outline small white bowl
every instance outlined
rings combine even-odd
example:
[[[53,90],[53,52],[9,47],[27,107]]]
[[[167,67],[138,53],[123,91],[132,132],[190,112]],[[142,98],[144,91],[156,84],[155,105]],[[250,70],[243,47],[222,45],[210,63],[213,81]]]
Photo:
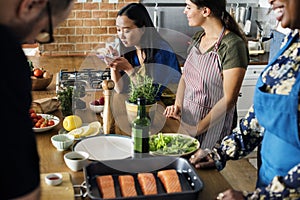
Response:
[[[73,135],[65,134],[57,134],[59,135],[55,135],[51,137],[51,141],[54,147],[59,151],[63,151],[69,149],[69,147],[73,144],[74,140],[74,136]]]
[[[87,165],[89,156],[89,154],[83,151],[71,151],[73,152],[69,152],[64,155],[64,160],[67,166],[73,171],[78,171],[82,170],[85,165]]]
[[[62,183],[62,179],[63,177],[61,173],[50,173],[52,174],[47,174],[49,175],[45,176],[45,182],[49,185],[54,185],[52,186],[58,185]]]
[[[98,113],[102,112],[104,108],[104,105],[93,105],[91,101],[89,104],[90,108],[93,112]]]

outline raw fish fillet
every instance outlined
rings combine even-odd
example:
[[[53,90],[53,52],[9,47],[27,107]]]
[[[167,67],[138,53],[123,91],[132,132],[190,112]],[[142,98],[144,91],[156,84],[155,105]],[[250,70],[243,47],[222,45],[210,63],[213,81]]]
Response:
[[[137,196],[137,192],[136,191],[134,179],[132,175],[120,175],[118,178],[119,183],[121,191],[122,197],[128,197]]]
[[[157,175],[158,177],[161,181],[162,182],[167,193],[181,192],[182,190],[179,179],[178,175],[175,169],[170,169],[168,170],[163,170],[158,172]]]
[[[139,173],[137,177],[138,177],[138,181],[142,191],[144,195],[150,195],[157,194],[157,190],[156,181],[154,175],[151,173]]]
[[[114,183],[113,179],[111,175],[105,175],[103,176],[97,176],[96,179],[98,186],[102,195],[102,197],[103,199],[116,198],[115,187],[114,188]]]

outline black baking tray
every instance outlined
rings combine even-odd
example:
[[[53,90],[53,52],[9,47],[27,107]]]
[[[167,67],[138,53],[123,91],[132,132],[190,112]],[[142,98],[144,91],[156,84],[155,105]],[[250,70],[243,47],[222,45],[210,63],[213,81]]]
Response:
[[[93,162],[86,166],[83,170],[86,183],[88,196],[92,199],[102,199],[101,193],[99,189],[95,178],[99,175],[111,175],[113,176],[116,194],[116,199],[124,200],[125,199],[157,199],[161,200],[170,199],[197,199],[199,193],[203,188],[204,184],[196,172],[194,168],[190,165],[186,159],[179,157],[173,157],[164,156],[160,157],[152,157],[137,159],[111,160],[103,161],[101,162],[97,161]],[[157,177],[157,172],[160,170],[164,170],[167,169],[174,169],[177,171],[182,188],[182,192],[174,193],[167,194],[161,182]],[[150,172],[154,174],[156,181],[158,191],[158,195],[143,195],[138,183],[137,174],[143,172]],[[122,197],[120,192],[120,188],[119,184],[117,180],[119,175],[125,175],[126,173],[134,176],[136,189],[138,196],[134,197]]]

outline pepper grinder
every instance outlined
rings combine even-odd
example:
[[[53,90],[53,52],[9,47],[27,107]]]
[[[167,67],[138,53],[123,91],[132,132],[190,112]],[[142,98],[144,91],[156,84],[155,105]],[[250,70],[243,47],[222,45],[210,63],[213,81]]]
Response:
[[[115,84],[113,80],[107,79],[109,80],[103,80],[102,85],[103,90],[104,88],[104,102],[103,121],[103,128],[104,134],[110,134],[114,131],[111,130],[114,128],[114,119],[111,110],[111,100],[112,94]]]

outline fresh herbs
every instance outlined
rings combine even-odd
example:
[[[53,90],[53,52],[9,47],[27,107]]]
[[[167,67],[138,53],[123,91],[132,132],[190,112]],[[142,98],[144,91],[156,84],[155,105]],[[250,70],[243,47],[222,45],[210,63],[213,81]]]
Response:
[[[129,99],[128,99],[130,103],[136,103],[138,97],[144,97],[146,100],[146,104],[152,104],[156,102],[156,98],[160,90],[161,85],[159,84],[154,84],[153,79],[147,75],[143,76],[139,74],[136,74],[133,79],[130,80],[129,93]]]
[[[68,86],[57,92],[58,98],[61,104],[61,109],[63,116],[73,115],[73,109],[84,109],[86,108],[86,104],[83,100],[79,99],[83,97],[86,95],[85,92],[85,88],[84,86],[79,84],[75,84],[75,86]]]
[[[180,155],[193,152],[199,148],[199,143],[197,139],[190,137],[185,136],[178,134],[165,134],[159,133],[156,135],[154,135],[150,137],[149,146],[150,144],[150,151],[157,153],[155,154],[168,155]]]

